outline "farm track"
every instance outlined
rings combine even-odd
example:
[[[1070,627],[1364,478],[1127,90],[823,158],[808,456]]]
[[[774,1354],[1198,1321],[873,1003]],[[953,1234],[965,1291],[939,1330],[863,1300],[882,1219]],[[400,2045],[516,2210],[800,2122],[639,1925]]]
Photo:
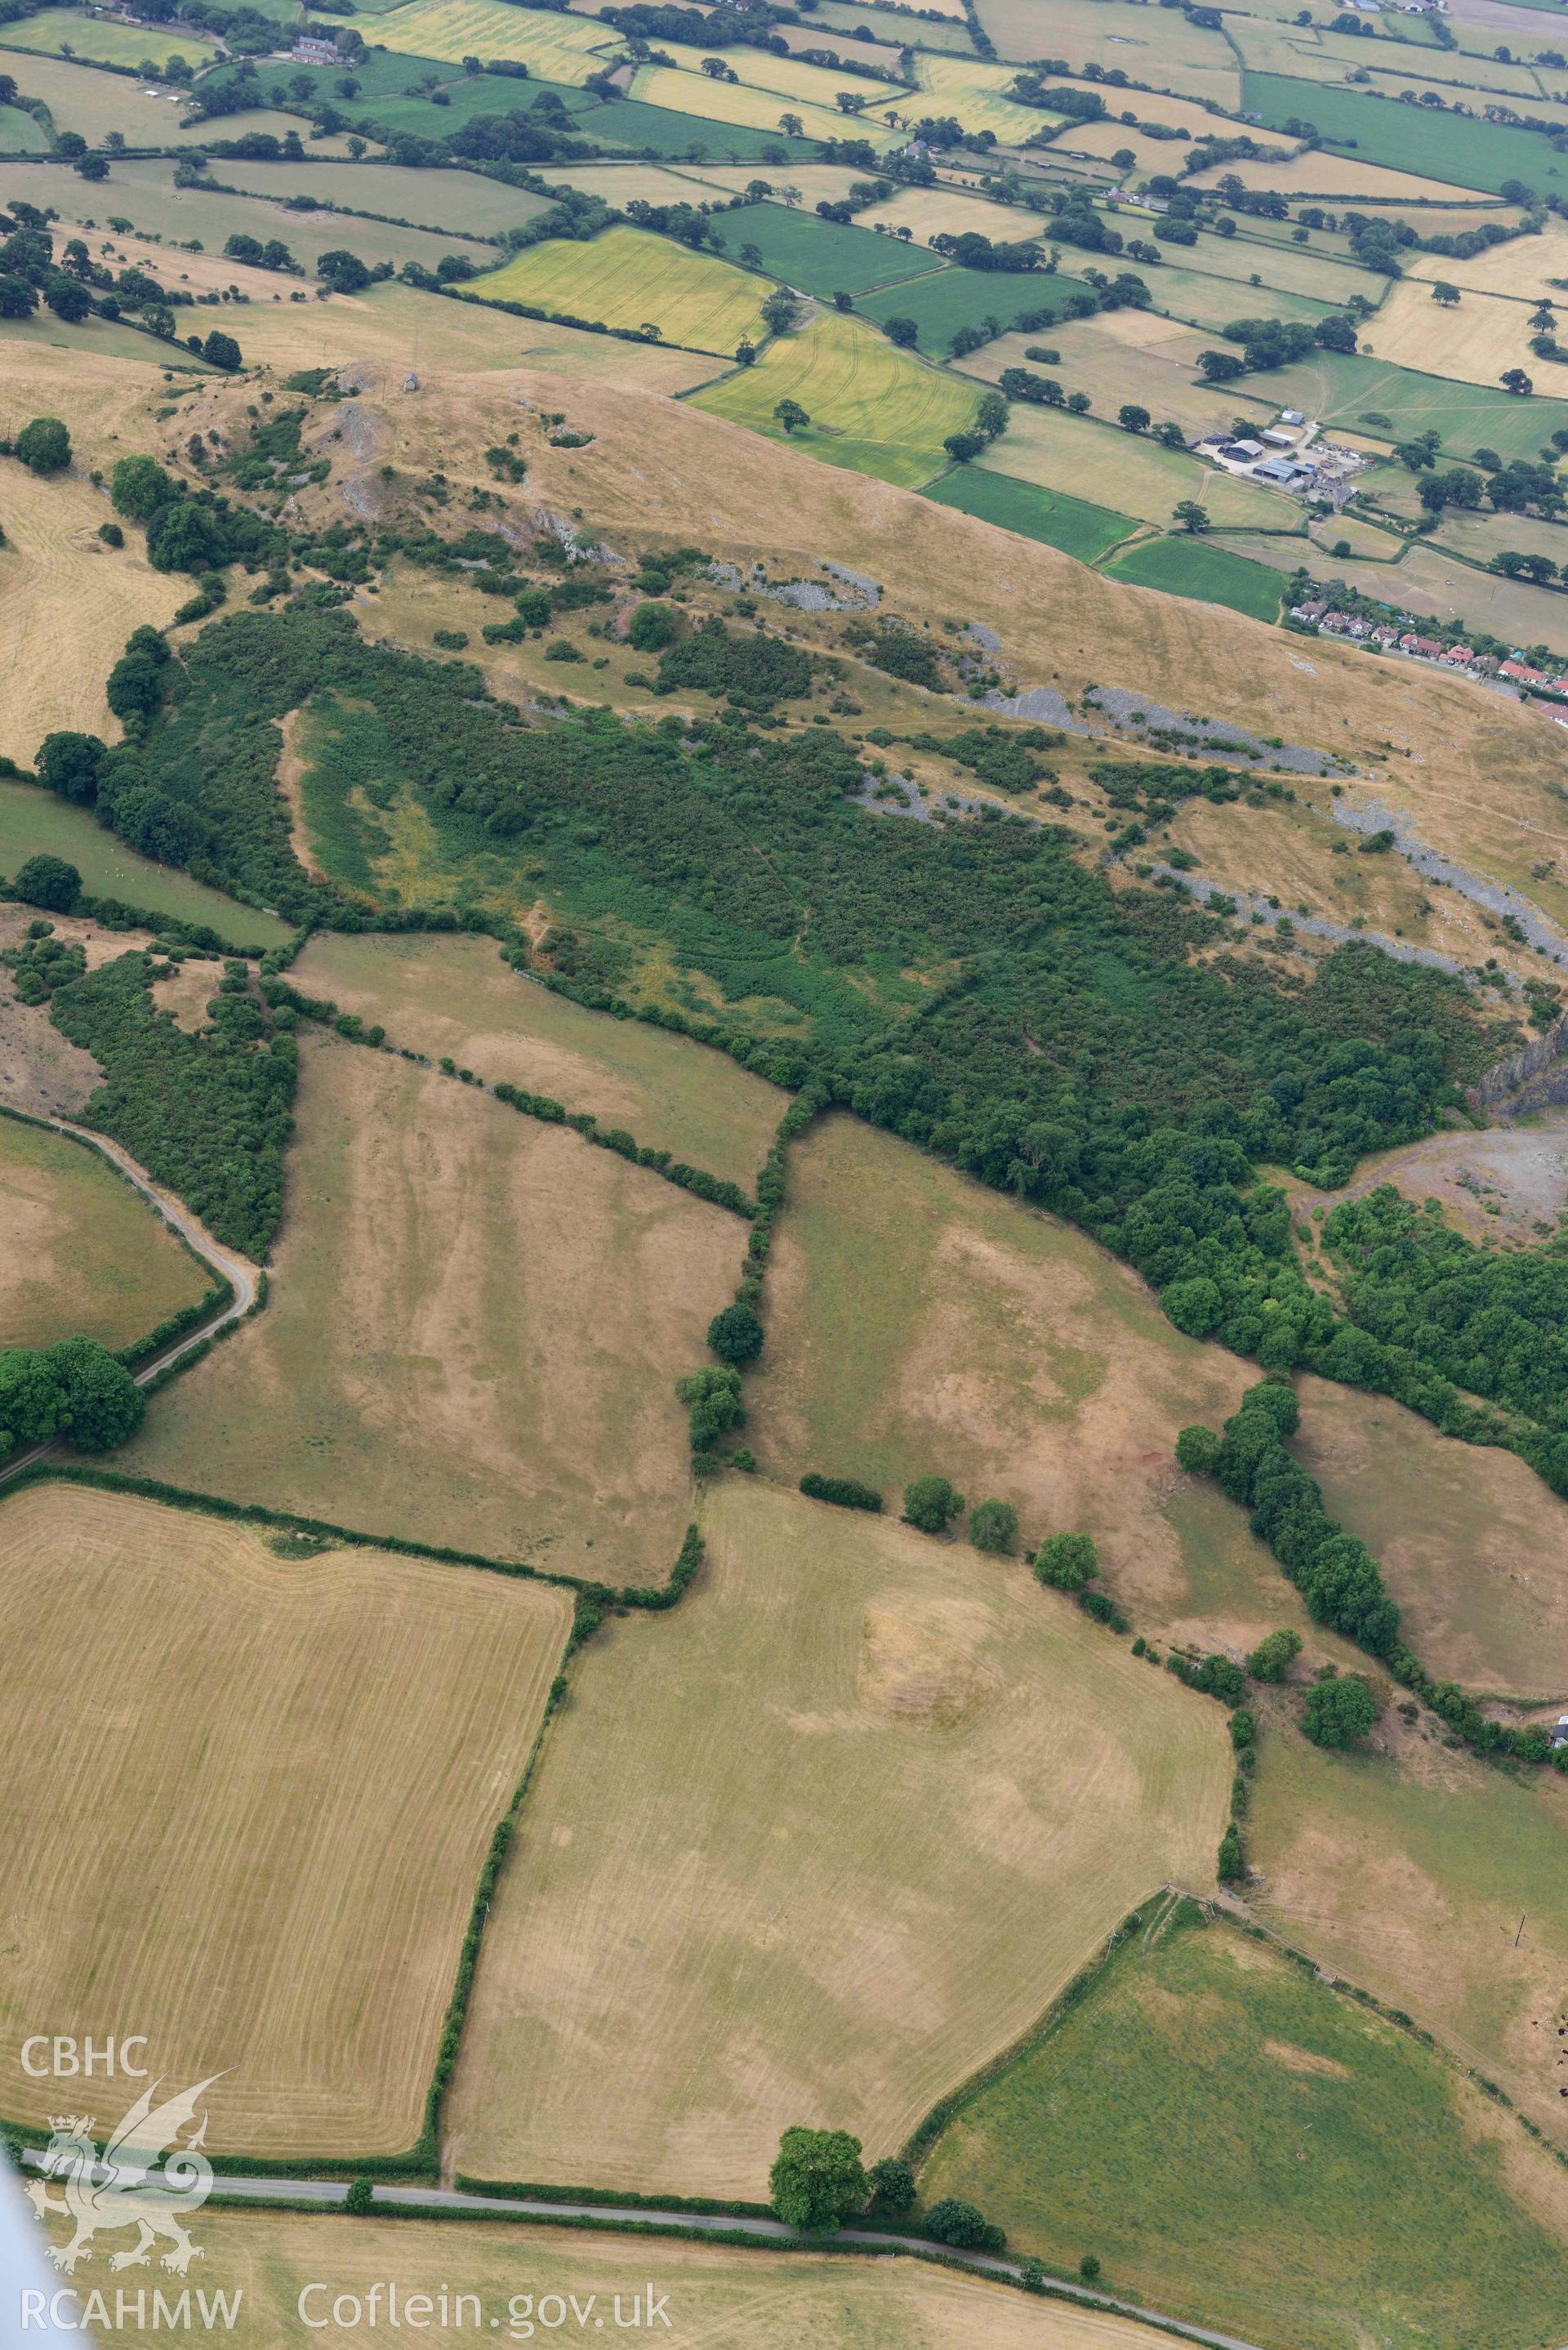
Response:
[[[54,1115],[13,1112],[30,1124],[46,1128],[88,1144],[125,1177],[163,1222],[192,1249],[202,1263],[229,1282],[234,1295],[213,1317],[184,1335],[133,1374],[138,1386],[144,1386],[220,1330],[247,1315],[255,1303],[260,1274],[250,1261],[214,1239],[202,1222],[172,1194],[163,1190],[125,1149],[110,1138]],[[59,1440],[49,1440],[5,1461],[0,1467],[0,1485],[57,1449]]]
[[[496,2196],[438,2187],[374,2185],[371,2207],[423,2216],[461,2218],[469,2214],[570,2221],[574,2227],[675,2229],[698,2234],[741,2235],[800,2250],[862,2248],[882,2255],[902,2252],[932,2256],[980,2273],[1015,2282],[1021,2279],[1021,2264],[998,2256],[956,2251],[924,2238],[849,2228],[807,2240],[777,2220],[738,2214],[700,2214],[639,2205],[627,2207]],[[1064,2280],[1051,2280],[1048,2295],[1156,2325],[1167,2334],[1221,2350],[1257,2350],[1246,2339],[1170,2317],[1161,2313]],[[347,2181],[266,2178],[223,2177],[214,2187],[212,2203],[284,2203],[341,2208],[348,2192]],[[28,2147],[21,2156],[25,2167],[38,2168],[41,2155]]]

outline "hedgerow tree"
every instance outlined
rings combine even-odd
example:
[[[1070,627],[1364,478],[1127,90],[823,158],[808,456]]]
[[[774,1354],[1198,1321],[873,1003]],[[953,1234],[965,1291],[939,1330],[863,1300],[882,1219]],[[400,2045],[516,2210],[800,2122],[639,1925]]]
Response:
[[[1016,1510],[1005,1502],[992,1499],[981,1502],[971,1512],[969,1523],[970,1540],[975,1548],[986,1553],[1002,1554],[1011,1551],[1017,1536],[1018,1518]]]
[[[48,476],[64,471],[70,463],[71,449],[69,434],[66,424],[57,418],[43,416],[32,419],[20,432],[14,445],[16,457],[36,475]]]
[[[962,1513],[966,1503],[948,1479],[936,1474],[929,1474],[910,1482],[904,1489],[905,1517],[908,1523],[929,1534],[937,1534],[945,1531],[952,1518]]]
[[[1059,1534],[1046,1538],[1034,1553],[1034,1573],[1040,1581],[1064,1590],[1079,1591],[1098,1574],[1097,1554],[1092,1537],[1075,1534]]]
[[[750,1305],[736,1302],[714,1315],[708,1327],[707,1337],[711,1347],[726,1364],[740,1366],[754,1361],[762,1350],[764,1335],[763,1323]]]
[[[694,1452],[707,1453],[721,1436],[744,1422],[739,1373],[733,1367],[708,1366],[676,1381],[677,1399],[690,1409],[690,1442]]]
[[[1308,1694],[1301,1722],[1304,1732],[1312,1742],[1323,1747],[1343,1749],[1357,1743],[1370,1731],[1376,1718],[1377,1707],[1369,1686],[1361,1676],[1353,1674],[1319,1681]]]
[[[885,2158],[872,2166],[868,2177],[873,2209],[883,2213],[898,2214],[911,2208],[916,2199],[917,2185],[910,2164],[899,2158]]]
[[[870,2189],[860,2161],[861,2141],[846,2132],[793,2126],[782,2133],[779,2153],[770,2171],[770,2197],[776,2213],[786,2224],[805,2233],[836,2230],[848,2215],[863,2209]]]

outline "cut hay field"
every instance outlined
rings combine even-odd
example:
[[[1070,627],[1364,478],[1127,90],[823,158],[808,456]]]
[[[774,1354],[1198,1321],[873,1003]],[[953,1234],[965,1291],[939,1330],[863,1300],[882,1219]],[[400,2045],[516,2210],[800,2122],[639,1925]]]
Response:
[[[1505,126],[1279,75],[1248,71],[1243,78],[1243,105],[1267,127],[1278,130],[1290,118],[1314,122],[1324,140],[1342,148],[1353,144],[1355,159],[1448,184],[1498,193],[1511,178],[1550,193],[1568,190],[1568,170],[1540,135]]]
[[[788,1097],[719,1053],[647,1024],[592,1012],[510,970],[490,940],[318,933],[291,969],[298,986],[386,1026],[393,1043],[469,1066],[490,1083],[502,1079],[559,1099],[572,1111],[591,1110],[604,1127],[623,1126],[639,1140],[751,1189]]]
[[[1067,2270],[1092,2250],[1119,2293],[1278,2350],[1426,2350],[1436,2341],[1483,2350],[1522,2350],[1559,2331],[1568,2230],[1568,2180],[1510,2116],[1499,2114],[1441,2056],[1228,1924],[1207,1925],[1189,1903],[1172,1929],[1130,1940],[1056,2030],[976,2095],[920,2169],[921,2198],[963,2197],[1007,2230],[1010,2244]]]
[[[651,64],[637,67],[628,94],[632,100],[683,119],[695,127],[691,135],[700,135],[701,124],[733,125],[772,139],[779,134],[785,113],[796,117],[806,138],[826,140],[842,137],[846,117],[835,109],[742,82],[719,82],[699,74]],[[897,134],[868,120],[856,135],[866,135],[877,148],[892,142]]]
[[[186,872],[149,860],[96,823],[88,812],[36,786],[0,778],[0,872],[11,877],[32,854],[53,853],[77,865],[88,894],[113,898],[157,916],[170,917],[213,929],[232,947],[262,950],[279,945],[294,935],[288,923],[242,904],[197,881]]]
[[[197,2272],[210,2293],[229,2291],[237,2308],[225,2338],[238,2350],[272,2350],[300,2336],[300,2293],[311,2319],[340,2294],[386,2312],[385,2283],[395,2281],[400,2310],[427,2290],[434,2302],[428,2324],[416,2307],[410,2320],[431,2350],[468,2350],[487,2316],[547,2341],[555,2306],[578,2305],[587,2326],[646,2327],[678,2350],[1162,2350],[1169,2336],[1115,2314],[1025,2295],[999,2283],[914,2260],[849,2260],[829,2253],[729,2248],[644,2236],[631,2242],[604,2231],[585,2238],[548,2224],[223,2210],[210,2203],[198,2230],[205,2256]],[[131,2350],[142,2335],[109,2324],[94,2329],[97,2339]],[[326,2299],[306,2290],[326,2276],[334,2282]],[[434,2295],[450,2284],[449,2323]]]
[[[1043,42],[1039,0],[979,0],[979,19],[1002,59],[1028,62],[1045,52],[1064,57],[1075,72],[1090,63],[1124,69],[1136,84],[1194,98],[1209,98],[1231,112],[1240,104],[1241,80],[1235,54],[1220,32],[1207,30],[1188,20],[1166,22],[1164,15],[1153,17],[1137,0],[1052,0],[1049,43]]]
[[[539,175],[553,192],[570,188],[600,198],[610,206],[623,209],[629,202],[641,201],[653,204],[698,203],[709,199],[718,180],[715,172],[670,166],[639,161],[546,167]],[[747,168],[735,172],[740,187],[756,174]]]
[[[1106,566],[1106,576],[1133,584],[1233,609],[1267,622],[1278,619],[1281,598],[1281,582],[1270,569],[1183,532],[1133,546]]]
[[[1241,480],[1216,474],[1182,451],[1169,451],[1147,437],[1128,433],[1113,425],[1063,411],[1012,405],[1007,431],[977,462],[982,467],[1085,499],[1164,527],[1176,504],[1186,498],[1199,498],[1231,526],[1290,527],[1299,521],[1300,508],[1282,495]]]
[[[57,55],[67,50],[78,57],[135,68],[150,57],[160,65],[171,56],[182,56],[194,68],[212,61],[217,53],[215,43],[189,25],[130,25],[88,15],[84,9],[47,6],[27,16],[5,25],[0,45],[7,48]]]
[[[857,214],[857,224],[886,233],[908,227],[916,244],[926,245],[934,234],[975,232],[997,241],[1013,242],[1040,236],[1044,224],[1039,216],[1022,206],[1002,203],[946,185],[907,188]]]
[[[703,1359],[705,1325],[732,1292],[745,1243],[742,1222],[557,1127],[544,1126],[450,1080],[371,1050],[313,1036],[305,1048],[286,1222],[268,1312],[153,1402],[141,1431],[116,1458],[126,1469],[356,1527],[621,1581],[663,1580],[691,1512],[683,1414],[672,1393],[675,1377]]]
[[[1543,295],[1555,302],[1561,289],[1552,286],[1552,277],[1568,274],[1568,227],[1550,217],[1539,234],[1517,236],[1466,261],[1434,254],[1417,254],[1411,258],[1407,275],[1413,280],[1444,279],[1464,289],[1532,302]]]
[[[1177,1595],[1185,1586],[1178,1544],[1158,1514],[1175,1479],[1174,1435],[1186,1421],[1229,1412],[1245,1383],[1245,1367],[1220,1350],[1187,1340],[1166,1321],[1150,1291],[1078,1232],[985,1191],[880,1132],[836,1117],[811,1129],[791,1155],[789,1202],[777,1228],[769,1278],[767,1349],[748,1381],[755,1451],[769,1471],[793,1482],[805,1470],[862,1478],[896,1503],[907,1480],[932,1469],[949,1476],[971,1501],[993,1495],[1014,1503],[1026,1545],[1054,1531],[1085,1531],[1096,1539],[1111,1586],[1140,1617],[1146,1596]]]
[[[1552,1772],[1525,1774],[1517,1782],[1442,1745],[1434,1729],[1410,1731],[1390,1711],[1375,1733],[1386,1752],[1334,1755],[1309,1745],[1293,1728],[1268,1726],[1250,1815],[1249,1854],[1261,1877],[1250,1897],[1258,1916],[1316,1959],[1414,2017],[1511,2095],[1560,2147],[1568,2143],[1563,2119],[1568,2064],[1557,2027],[1568,2022],[1568,1790]]]
[[[1303,1428],[1293,1448],[1323,1488],[1327,1509],[1364,1540],[1382,1562],[1388,1587],[1402,1609],[1404,1638],[1437,1677],[1460,1680],[1469,1689],[1568,1702],[1568,1509],[1521,1461],[1503,1451],[1459,1444],[1395,1403],[1307,1378],[1302,1382]]]
[[[651,322],[668,343],[728,357],[742,340],[762,336],[763,281],[710,255],[694,253],[671,241],[623,224],[609,228],[589,244],[553,239],[525,250],[499,268],[470,280],[467,290],[483,300],[512,300],[618,328],[636,328]]]
[[[817,113],[832,112],[844,121],[836,104],[837,92],[846,87],[871,94],[867,118],[873,129],[879,126],[888,109],[898,109],[908,93],[905,83],[862,82],[836,68],[824,68],[794,57],[739,45],[723,58],[737,78],[736,85],[723,84],[725,88],[749,88],[775,98],[786,109],[803,100]],[[674,68],[699,85],[710,78],[701,73],[704,49],[675,40],[659,40],[658,48]],[[684,110],[697,112],[700,109],[691,105]]]
[[[998,473],[963,465],[927,486],[926,494],[938,502],[1008,530],[1057,548],[1084,563],[1095,562],[1139,526],[1131,517]]]
[[[862,228],[822,220],[814,214],[766,203],[752,206],[725,223],[722,232],[731,254],[753,244],[761,255],[761,266],[770,275],[807,294],[826,298],[841,290],[857,295],[945,270],[940,255],[909,248],[900,241]]]
[[[29,765],[41,737],[55,729],[78,729],[111,738],[119,733],[105,699],[105,681],[133,628],[143,623],[164,627],[185,598],[186,581],[151,569],[135,533],[121,550],[109,550],[97,537],[98,525],[110,514],[107,496],[91,485],[79,461],[67,474],[41,479],[16,463],[6,468],[4,512],[5,543],[0,548],[0,629],[7,651],[0,671],[0,752]],[[39,409],[30,400],[36,345],[0,334],[0,431],[11,436]],[[81,390],[87,390],[100,362],[78,340],[70,360]],[[61,660],[62,643],[70,646],[70,660]]]
[[[776,439],[785,438],[774,417],[775,404],[789,397],[805,409],[812,423],[793,436],[795,446],[820,460],[912,487],[928,479],[946,463],[942,442],[949,434],[967,428],[979,398],[953,379],[898,349],[878,332],[848,317],[823,311],[802,331],[774,339],[757,363],[694,395],[691,405]]]
[[[504,0],[408,0],[378,20],[375,38],[394,52],[457,64],[471,54],[487,63],[498,57],[527,64],[532,76],[572,87],[582,87],[618,45],[613,31],[602,24],[568,15],[550,14],[504,5]]]
[[[1022,105],[1006,95],[1017,76],[1010,66],[944,53],[915,52],[918,91],[901,110],[954,118],[971,137],[990,130],[1002,145],[1021,145],[1063,119],[1045,109]]]
[[[1532,310],[1525,301],[1466,290],[1459,305],[1448,308],[1433,301],[1430,285],[1415,280],[1393,287],[1381,310],[1361,336],[1363,351],[1370,358],[1493,389],[1503,369],[1521,365],[1531,377],[1536,398],[1568,399],[1568,363],[1538,359],[1530,348]]]
[[[708,1560],[690,1606],[670,1617],[608,1624],[574,1673],[574,1697],[548,1742],[492,1910],[447,2116],[456,2168],[471,2176],[759,2197],[781,2128],[796,2114],[826,2115],[863,2138],[869,2158],[892,2152],[932,2101],[1027,2025],[1128,1904],[1172,1876],[1208,1885],[1230,1777],[1221,1717],[1011,1564],[735,1476],[704,1502]]]
[[[42,2016],[50,2029],[103,2039],[134,2015],[155,2071],[190,2082],[226,2070],[209,2095],[213,2149],[297,2155],[394,2153],[414,2141],[480,1865],[528,1756],[570,1622],[567,1595],[541,1586],[366,1550],[285,1558],[260,1534],[138,1499],[56,1484],[16,1493],[0,1505],[0,1656],[4,1657],[5,1875],[12,1911],[0,1988],[8,2029],[0,2064],[0,2112],[36,2124],[59,2106],[58,2082],[30,2079],[18,2058],[22,2033]]]
[[[1234,172],[1247,190],[1274,189],[1293,200],[1318,197],[1344,202],[1354,199],[1391,205],[1421,202],[1452,203],[1454,184],[1433,176],[1392,170],[1362,155],[1306,150],[1284,162],[1242,159],[1210,167],[1193,175],[1190,184],[1198,192],[1212,188],[1220,178]]]
[[[1060,359],[1049,369],[1068,390],[1085,390],[1100,416],[1114,416],[1123,401],[1146,405],[1156,422],[1176,421],[1190,439],[1228,426],[1247,402],[1246,380],[1217,389],[1199,375],[1195,355],[1211,345],[1212,337],[1184,323],[1150,313],[1119,309],[1085,320],[1060,319],[1046,332]],[[1009,334],[955,362],[962,371],[993,384],[1006,367],[1033,366],[1025,354],[1040,336]],[[1259,423],[1269,421],[1275,411],[1260,407]]]
[[[199,1303],[209,1284],[199,1264],[100,1155],[67,1138],[6,1117],[0,1119],[0,1223],[7,1236],[0,1262],[0,1347],[45,1346],[79,1333],[116,1349],[134,1345],[176,1311]]]

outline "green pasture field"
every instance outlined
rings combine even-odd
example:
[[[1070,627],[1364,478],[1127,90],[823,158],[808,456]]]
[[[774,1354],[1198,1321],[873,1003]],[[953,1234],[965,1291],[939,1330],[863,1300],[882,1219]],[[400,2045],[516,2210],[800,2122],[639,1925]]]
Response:
[[[1069,296],[1077,290],[1073,278],[1037,272],[978,271],[952,266],[911,283],[882,287],[857,304],[861,314],[881,324],[892,317],[908,317],[916,320],[922,348],[944,351],[958,328],[981,325],[988,317],[997,317],[1007,329],[1022,316],[1044,312],[1052,321],[1062,315]]]
[[[1472,2350],[1521,2350],[1561,2331],[1564,2233],[1547,2220],[1555,2186],[1550,2156],[1533,2148],[1511,2116],[1495,2116],[1443,2057],[1229,1924],[1204,1925],[1195,1904],[1186,1902],[1166,1927],[1157,1908],[1058,2025],[971,2099],[920,2170],[922,2200],[950,2194],[973,2201],[1007,2231],[1010,2245],[1067,2269],[1093,2251],[1116,2292],[1280,2350],[1425,2350],[1437,2342]]]
[[[743,338],[761,336],[763,281],[711,256],[627,225],[617,225],[587,244],[555,239],[524,251],[499,269],[472,281],[468,289],[482,299],[513,300],[613,327],[636,328],[648,321],[658,326],[665,342],[727,357]]]
[[[1106,566],[1106,575],[1127,583],[1229,608],[1263,621],[1274,621],[1279,615],[1280,588],[1278,579],[1268,570],[1191,535],[1181,533],[1137,546]]]
[[[1244,78],[1244,108],[1278,130],[1290,117],[1314,122],[1331,150],[1343,153],[1348,147],[1359,159],[1484,192],[1500,192],[1506,181],[1516,179],[1538,192],[1568,193],[1568,159],[1556,157],[1543,137],[1521,130],[1279,76],[1249,72]]]
[[[793,442],[819,459],[916,488],[945,463],[944,438],[966,428],[973,418],[979,393],[893,346],[879,331],[834,311],[824,311],[800,332],[773,339],[756,363],[691,396],[694,405],[779,440],[784,437],[773,411],[786,397],[805,409],[811,424],[792,435]]]
[[[589,1011],[510,969],[490,939],[407,935],[355,937],[318,932],[292,969],[301,988],[385,1026],[392,1042],[472,1067],[489,1083],[505,1080],[631,1131],[639,1141],[752,1189],[788,1098],[722,1054],[646,1023]]]
[[[389,163],[335,161],[273,164],[219,160],[210,167],[213,180],[280,204],[292,195],[308,195],[323,204],[380,217],[390,224],[410,220],[431,231],[489,237],[531,220],[548,205],[549,199],[466,172],[414,169]],[[363,241],[372,231],[371,223],[345,219],[335,225],[327,222],[331,244],[350,245],[370,260]],[[290,243],[289,229],[275,225],[279,215],[268,215],[274,224],[267,232]]]
[[[518,110],[526,113],[544,91],[555,94],[572,115],[591,112],[598,102],[594,93],[572,86],[553,84],[531,78],[526,81],[490,73],[441,83],[434,96],[405,91],[347,101],[335,98],[331,101],[363,131],[372,123],[384,127],[389,133],[407,132],[431,139],[444,138],[477,116],[503,116]]]
[[[1168,268],[1232,281],[1239,307],[1229,315],[1277,315],[1269,307],[1274,293],[1299,295],[1326,307],[1342,308],[1355,293],[1376,302],[1388,282],[1357,265],[1287,243],[1266,246],[1249,237],[1228,238],[1200,232],[1196,246],[1163,245],[1164,264],[1147,272],[1146,280],[1157,294]],[[1248,282],[1254,274],[1263,281],[1258,287]],[[1125,226],[1129,215],[1117,216]]]
[[[941,272],[945,265],[938,255],[868,230],[822,220],[811,212],[794,211],[775,203],[762,203],[727,216],[719,230],[732,257],[747,243],[757,245],[764,271],[807,294],[826,298],[840,289],[857,295],[880,289],[892,283]]]
[[[817,140],[788,137],[777,130],[701,119],[630,99],[618,99],[590,109],[574,127],[574,133],[607,151],[621,150],[657,156],[766,161],[771,154],[808,161],[821,151]]]
[[[1129,516],[996,473],[961,465],[926,487],[925,495],[1009,531],[1055,547],[1083,563],[1094,563],[1139,526]]]
[[[294,935],[288,923],[240,904],[179,870],[147,859],[97,823],[88,812],[39,787],[0,779],[0,871],[12,876],[31,855],[53,853],[77,866],[88,894],[115,899],[152,914],[207,926],[232,946],[264,950],[283,943]]]
[[[1371,359],[1324,351],[1293,368],[1245,377],[1248,397],[1297,407],[1344,431],[1393,442],[1413,438],[1428,429],[1438,430],[1448,455],[1469,459],[1477,446],[1490,446],[1505,459],[1538,460],[1540,449],[1552,432],[1568,427],[1568,403],[1538,396],[1522,399],[1495,389],[1427,375]],[[1366,417],[1381,414],[1392,420],[1389,427],[1366,424]]]
[[[184,120],[182,109],[168,103],[168,92],[150,95],[144,84],[124,75],[107,72],[87,64],[40,54],[19,57],[6,63],[24,96],[42,99],[48,108],[57,134],[73,130],[101,146],[110,131],[119,130],[130,145],[172,143]],[[83,182],[80,189],[85,199],[89,183]],[[16,28],[0,26],[0,36]]]
[[[150,57],[161,65],[171,56],[181,55],[194,67],[216,55],[214,43],[189,27],[168,25],[129,26],[88,16],[85,10],[48,6],[29,16],[0,26],[0,47],[59,55],[63,47],[78,57],[135,68]]]
[[[138,1343],[173,1314],[200,1302],[209,1284],[201,1267],[136,1192],[98,1153],[57,1134],[7,1118],[0,1118],[0,1214],[8,1242],[0,1262],[0,1347],[45,1346],[80,1333],[115,1350]],[[214,990],[220,972],[212,965]]]
[[[42,152],[47,150],[49,143],[46,131],[35,117],[23,109],[10,106],[0,106],[0,151],[8,154]]]
[[[1156,268],[1127,265],[1144,277],[1158,310],[1215,333],[1239,317],[1265,317],[1301,321],[1312,325],[1329,313],[1332,306],[1300,293],[1280,291],[1266,285],[1255,288],[1233,279],[1189,267],[1184,261],[1174,261]]]

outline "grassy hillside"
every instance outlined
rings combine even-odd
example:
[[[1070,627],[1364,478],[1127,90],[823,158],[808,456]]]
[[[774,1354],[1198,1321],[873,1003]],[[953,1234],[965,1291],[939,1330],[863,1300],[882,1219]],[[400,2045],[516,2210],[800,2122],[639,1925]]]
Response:
[[[1093,2251],[1114,2289],[1284,2350],[1358,2350],[1372,2338],[1392,2350],[1532,2350],[1558,2326],[1568,2232],[1568,2191],[1557,2168],[1508,2116],[1496,2115],[1444,2060],[1271,1950],[1220,1924],[1204,1928],[1190,1904],[1187,1923],[1135,1936],[1058,2026],[970,2100],[920,2170],[922,2198],[966,2197],[1007,2229],[1012,2243],[1064,2265]]]
[[[137,1194],[97,1153],[71,1140],[8,1118],[0,1119],[0,1211],[8,1242],[0,1262],[0,1347],[41,1346],[80,1332],[114,1349],[131,1346],[171,1315],[200,1301],[208,1284],[206,1275]]]

